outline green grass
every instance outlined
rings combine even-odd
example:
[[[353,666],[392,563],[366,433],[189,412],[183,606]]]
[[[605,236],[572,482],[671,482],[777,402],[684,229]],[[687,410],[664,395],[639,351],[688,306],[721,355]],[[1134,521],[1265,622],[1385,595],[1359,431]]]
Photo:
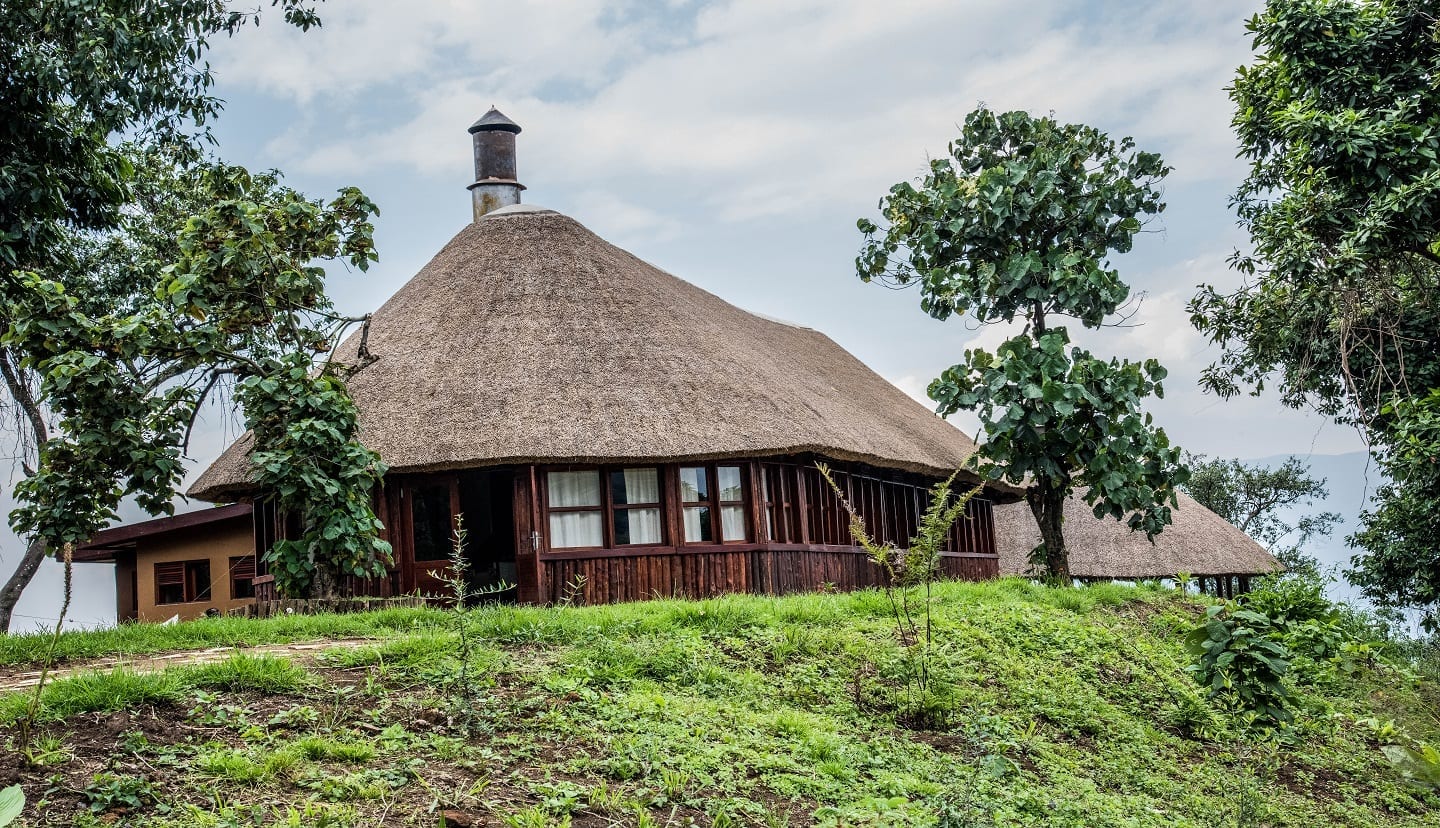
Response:
[[[105,630],[66,632],[61,637],[54,656],[61,662],[92,658],[130,656],[222,646],[240,647],[331,638],[379,637],[439,624],[443,616],[443,611],[426,608],[396,608],[369,613],[345,615],[281,616],[264,619],[233,617],[204,618],[170,625],[129,623]],[[19,635],[0,635],[0,665],[38,665],[45,657],[52,634],[42,632]]]
[[[42,695],[41,719],[55,721],[84,713],[108,713],[149,705],[177,705],[203,690],[237,691],[250,690],[273,694],[294,693],[312,684],[311,674],[286,659],[270,656],[254,656],[238,653],[223,661],[207,664],[176,667],[158,672],[137,672],[129,668],[84,672],[47,682]],[[0,724],[13,724],[23,715],[34,692],[19,692],[0,696]]]
[[[347,631],[391,627],[373,645],[327,651],[310,671],[278,658],[248,658],[145,675],[120,672],[59,680],[44,696],[51,733],[68,739],[108,710],[128,709],[150,738],[87,755],[71,739],[28,784],[37,796],[54,784],[53,824],[73,824],[62,791],[84,786],[83,768],[107,761],[128,776],[152,775],[163,804],[126,818],[141,826],[326,824],[335,826],[434,825],[434,811],[458,808],[492,825],[981,826],[1420,826],[1434,825],[1440,798],[1408,785],[1384,758],[1372,719],[1390,723],[1414,737],[1440,743],[1440,686],[1378,661],[1354,674],[1297,683],[1296,724],[1277,741],[1253,737],[1237,716],[1213,706],[1189,675],[1180,635],[1197,621],[1197,605],[1156,587],[1095,586],[1065,591],[1009,580],[937,586],[930,693],[913,692],[914,663],[896,641],[889,602],[880,592],[672,601],[588,608],[487,607],[469,613],[477,685],[464,704],[458,687],[453,616],[427,611],[402,623],[352,615]],[[249,644],[294,630],[250,621]],[[23,696],[0,697],[0,722],[9,721]],[[925,729],[909,727],[917,710],[928,716]],[[184,722],[183,738],[164,727],[170,719]],[[45,780],[67,772],[76,778],[63,785]]]

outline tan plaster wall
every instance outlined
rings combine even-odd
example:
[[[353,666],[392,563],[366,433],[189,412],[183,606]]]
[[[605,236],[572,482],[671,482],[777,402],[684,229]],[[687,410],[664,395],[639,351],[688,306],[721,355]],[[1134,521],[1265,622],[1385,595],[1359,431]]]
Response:
[[[252,521],[247,515],[229,520],[170,533],[162,537],[140,541],[137,545],[137,616],[140,621],[163,622],[177,615],[184,621],[199,617],[212,607],[222,612],[253,603],[253,599],[233,599],[230,594],[229,558],[254,553]],[[212,583],[210,601],[159,605],[155,603],[155,563],[196,560],[209,559]]]

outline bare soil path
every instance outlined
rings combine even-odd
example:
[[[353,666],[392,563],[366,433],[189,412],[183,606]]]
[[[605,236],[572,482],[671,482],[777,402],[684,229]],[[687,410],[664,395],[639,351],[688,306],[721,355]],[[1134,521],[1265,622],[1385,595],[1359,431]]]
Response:
[[[224,660],[236,654],[294,656],[306,661],[313,661],[320,651],[338,648],[351,648],[376,643],[376,638],[346,638],[267,645],[218,647],[201,650],[191,650],[109,657],[68,662],[49,671],[51,680],[83,673],[124,668],[138,672],[155,672],[174,666],[212,663]],[[41,670],[27,667],[20,670],[0,668],[0,694],[34,687],[40,680]]]

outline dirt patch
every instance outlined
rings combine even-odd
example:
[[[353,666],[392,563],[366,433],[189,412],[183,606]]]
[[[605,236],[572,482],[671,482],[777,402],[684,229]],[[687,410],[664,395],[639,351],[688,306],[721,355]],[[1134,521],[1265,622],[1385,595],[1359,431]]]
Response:
[[[320,652],[336,648],[353,648],[375,643],[375,639],[353,638],[270,645],[226,647],[142,655],[131,657],[115,657],[72,662],[51,670],[49,674],[51,680],[88,672],[105,671],[124,668],[138,672],[154,672],[175,666],[213,663],[225,660],[238,653],[254,655],[278,655],[292,657],[305,662],[313,662]],[[0,671],[0,693],[32,688],[39,682],[42,670],[27,669],[22,671]]]

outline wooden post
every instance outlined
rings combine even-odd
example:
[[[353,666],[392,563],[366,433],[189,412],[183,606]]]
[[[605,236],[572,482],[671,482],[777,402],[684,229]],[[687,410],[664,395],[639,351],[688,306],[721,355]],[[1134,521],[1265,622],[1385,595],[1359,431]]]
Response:
[[[539,553],[541,544],[535,543],[540,531],[539,518],[539,495],[536,468],[532,465],[517,469],[513,479],[513,492],[512,513],[514,520],[514,536],[517,586],[516,597],[519,603],[541,603],[545,600],[543,568]]]

